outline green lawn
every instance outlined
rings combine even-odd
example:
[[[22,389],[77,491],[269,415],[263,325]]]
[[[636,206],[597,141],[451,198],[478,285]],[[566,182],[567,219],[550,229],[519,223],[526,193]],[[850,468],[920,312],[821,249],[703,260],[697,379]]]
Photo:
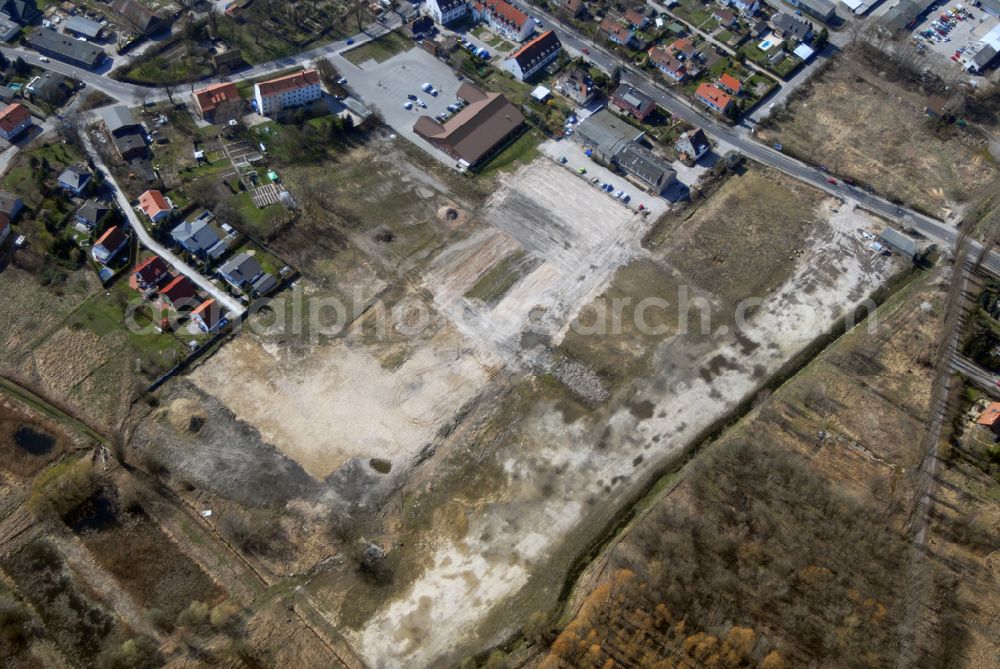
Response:
[[[728,44],[734,36],[734,34],[728,30],[723,30],[716,35],[716,39],[720,42]]]
[[[542,138],[536,130],[528,130],[478,170],[482,176],[490,176],[497,173],[510,171],[535,159],[539,154],[538,146]]]
[[[373,59],[378,62],[382,62],[399,53],[404,52],[414,47],[415,43],[394,31],[344,53],[343,56],[353,64],[358,65]]]

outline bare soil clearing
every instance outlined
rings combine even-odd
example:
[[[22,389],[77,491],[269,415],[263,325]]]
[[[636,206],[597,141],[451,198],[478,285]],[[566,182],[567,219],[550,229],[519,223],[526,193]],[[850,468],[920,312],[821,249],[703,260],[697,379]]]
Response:
[[[791,153],[828,167],[833,174],[853,178],[856,182],[871,185],[890,198],[914,205],[935,216],[943,215],[960,203],[970,200],[997,175],[997,164],[989,155],[986,144],[975,132],[955,127],[935,132],[924,111],[928,96],[886,79],[850,52],[837,60],[782,112],[771,117],[768,128],[758,133],[768,143],[779,142]]]

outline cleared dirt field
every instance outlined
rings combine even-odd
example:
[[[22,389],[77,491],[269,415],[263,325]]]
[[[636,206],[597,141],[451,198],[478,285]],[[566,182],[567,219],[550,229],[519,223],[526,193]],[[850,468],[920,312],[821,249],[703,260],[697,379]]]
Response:
[[[757,660],[773,651],[791,665],[846,666],[858,661],[868,665],[890,666],[897,654],[896,627],[903,613],[902,582],[907,562],[907,505],[915,489],[906,474],[920,461],[920,442],[934,372],[928,364],[941,318],[943,290],[935,274],[921,276],[877,310],[872,331],[865,324],[850,332],[712,444],[667,485],[667,490],[621,538],[590,573],[603,575],[589,602],[589,615],[607,615],[611,622],[588,641],[602,649],[597,660],[622,660],[634,652],[654,649],[650,661],[679,651],[701,660],[719,648],[732,625],[751,629]],[[950,666],[960,666],[952,652],[964,642],[940,631],[930,618],[920,650]],[[570,661],[590,627],[583,615],[552,650],[551,657]],[[630,599],[606,598],[606,588],[618,589],[614,568],[628,568],[647,588]],[[732,487],[755,502],[744,510],[754,520],[728,535],[724,525],[742,512],[725,500]],[[655,619],[658,604],[673,619],[685,618],[686,631],[678,635],[654,623],[633,635],[637,619]],[[988,596],[964,590],[962,610],[977,610]],[[853,519],[839,522],[837,533],[823,529],[823,522],[847,511]],[[937,579],[959,564],[949,557],[936,562]],[[979,638],[979,654],[987,649],[977,624],[967,626]],[[798,587],[775,588],[772,580],[798,582]],[[671,562],[696,565],[693,571],[671,569]],[[734,550],[728,558],[722,545],[732,538]],[[788,552],[788,559],[768,559],[767,554]],[[712,529],[698,541],[700,522]],[[942,491],[950,501],[954,492],[944,485]],[[689,555],[694,546],[703,559]],[[953,503],[942,502],[946,514]],[[975,578],[989,578],[983,569]],[[962,666],[983,666],[975,660]],[[731,587],[741,595],[728,596]]]
[[[702,290],[716,323],[728,326],[703,333],[678,328],[677,314],[664,316],[665,331],[656,338],[641,334],[591,335],[596,343],[588,346],[577,337],[561,351],[588,372],[613,363],[614,357],[649,362],[632,366],[636,376],[609,378],[617,390],[606,403],[586,404],[550,375],[512,392],[501,406],[499,424],[463,438],[451,457],[458,467],[471,438],[478,467],[491,474],[469,490],[455,480],[432,482],[405,493],[413,506],[439,508],[445,500],[472,496],[456,508],[475,507],[475,513],[462,513],[462,533],[440,538],[454,524],[448,512],[429,519],[415,510],[404,516],[403,527],[427,523],[436,530],[406,536],[406,544],[432,540],[420,557],[404,552],[427,566],[409,586],[401,585],[388,603],[353,637],[358,650],[373,663],[422,665],[442,656],[456,661],[468,635],[495,641],[534,611],[546,611],[559,591],[559,578],[579,552],[615,514],[625,497],[705,428],[732,409],[787,360],[886,279],[895,267],[856,242],[859,229],[875,226],[874,220],[810,193],[793,193],[787,203],[812,223],[784,276],[772,276],[773,288],[760,296],[762,301],[737,334],[730,329],[729,298]],[[595,289],[592,302],[612,293],[637,299],[692,282],[669,265],[674,241],[669,239],[660,250],[620,269],[607,288]],[[768,244],[750,251],[763,267],[784,259],[789,249]],[[744,223],[739,209],[729,213],[732,230],[741,231]],[[602,341],[614,342],[605,359]],[[706,248],[720,242],[707,234]],[[448,456],[438,466],[449,472]]]
[[[935,216],[943,216],[957,204],[966,202],[979,193],[997,175],[997,166],[978,134],[955,127],[936,133],[924,111],[927,95],[887,80],[850,53],[839,58],[819,77],[806,85],[804,97],[799,91],[786,110],[771,117],[767,127],[757,134],[768,143],[780,142],[789,153],[826,166],[835,174],[851,178],[890,198],[914,205]]]

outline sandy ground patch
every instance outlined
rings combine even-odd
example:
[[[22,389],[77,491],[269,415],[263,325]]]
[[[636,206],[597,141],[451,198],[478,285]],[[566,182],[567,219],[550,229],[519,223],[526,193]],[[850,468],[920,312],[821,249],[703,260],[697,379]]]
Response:
[[[238,338],[193,372],[190,378],[200,389],[220,399],[236,416],[258,428],[263,438],[300,464],[311,476],[326,477],[352,457],[389,459],[396,466],[407,462],[435,436],[437,430],[487,381],[492,361],[475,355],[450,327],[442,329],[426,342],[414,342],[412,354],[394,370],[387,370],[379,362],[377,349],[337,342],[319,348],[300,360],[281,359],[277,346],[266,347],[249,335]]]
[[[518,365],[526,361],[521,339],[526,330],[558,339],[578,311],[606,286],[616,269],[636,255],[648,221],[548,159],[539,159],[508,177],[487,204],[481,218],[492,228],[472,236],[460,247],[438,256],[427,275],[426,286],[434,295],[435,306],[472,341],[499,355],[506,363]],[[477,280],[512,250],[521,250],[538,262],[537,267],[513,285],[494,306],[462,297]]]
[[[884,281],[894,266],[857,244],[858,231],[875,223],[865,215],[827,203],[828,223],[808,242],[790,277],[768,296],[740,334],[717,329],[710,337],[677,335],[658,347],[647,378],[639,382],[635,399],[649,408],[639,413],[628,407],[615,408],[605,422],[585,415],[569,423],[547,402],[540,400],[518,426],[518,432],[497,455],[508,477],[506,490],[474,513],[466,538],[439,542],[432,553],[431,565],[404,596],[392,601],[354,637],[355,647],[375,667],[423,666],[456,660],[464,639],[473,636],[483,643],[485,633],[477,627],[496,612],[497,604],[527,586],[530,575],[543,567],[564,541],[585,542],[622,502],[624,494],[692,440],[696,434],[731,409],[808,342]],[[810,318],[802,318],[808,305]]]

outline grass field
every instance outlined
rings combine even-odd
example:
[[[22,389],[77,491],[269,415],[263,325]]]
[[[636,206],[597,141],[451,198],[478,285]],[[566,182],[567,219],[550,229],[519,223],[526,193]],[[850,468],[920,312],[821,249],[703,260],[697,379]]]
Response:
[[[414,47],[415,43],[401,35],[397,30],[343,53],[343,56],[353,64],[360,65],[369,60],[374,60],[381,63],[396,54]]]
[[[969,130],[952,126],[936,133],[924,110],[927,96],[881,77],[850,52],[840,57],[781,112],[773,117],[759,134],[763,141],[782,143],[785,151],[816,164],[826,165],[834,174],[848,177],[893,200],[912,205],[934,216],[944,215],[953,205],[969,201],[982,191],[997,174],[997,167],[980,138]]]

